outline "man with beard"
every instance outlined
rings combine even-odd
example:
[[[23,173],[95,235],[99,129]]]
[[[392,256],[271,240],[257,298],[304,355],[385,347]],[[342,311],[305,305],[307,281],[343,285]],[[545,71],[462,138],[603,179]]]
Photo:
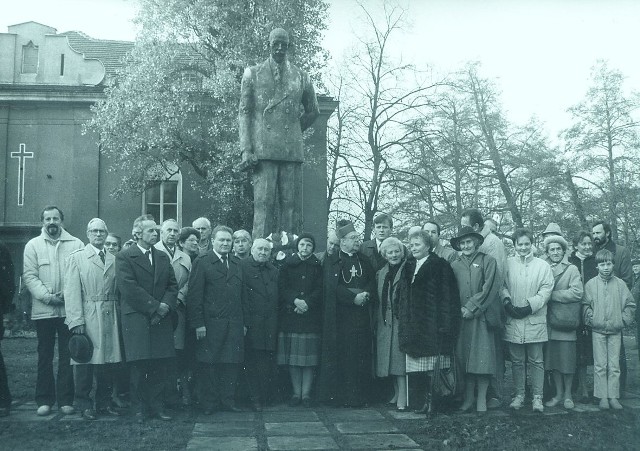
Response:
[[[244,320],[247,330],[245,341],[245,367],[249,388],[254,410],[261,411],[264,404],[268,403],[273,391],[273,382],[275,378],[275,355],[278,332],[278,271],[274,265],[269,262],[271,253],[271,243],[265,239],[257,238],[252,246],[250,256],[241,262],[244,280],[243,287],[243,300]]]
[[[343,220],[338,222],[337,235],[340,239],[340,251],[326,258],[323,264],[324,280],[324,310],[320,372],[318,383],[319,398],[326,402],[333,402],[339,405],[354,407],[365,405],[369,400],[372,375],[372,348],[371,299],[375,289],[375,271],[366,257],[358,251],[361,241],[360,235],[355,229],[351,221]]]
[[[609,250],[614,255],[614,261],[613,274],[624,281],[628,288],[632,291],[633,285],[633,276],[630,253],[625,247],[613,242],[611,234],[611,227],[606,221],[597,221],[592,226],[592,230],[594,245],[594,254],[603,249]],[[626,353],[624,343],[622,339],[620,351],[620,389],[621,395],[625,390],[626,386],[627,372]]]
[[[71,333],[65,323],[64,280],[69,255],[74,251],[84,247],[82,242],[63,229],[64,214],[57,206],[46,206],[41,213],[42,229],[41,235],[30,240],[26,245],[24,251],[24,265],[23,280],[32,297],[32,310],[31,319],[35,322],[38,341],[38,365],[36,391],[37,414],[43,416],[49,414],[53,405],[57,402],[61,412],[65,414],[73,414],[74,389],[73,374],[70,364],[70,356],[68,346]],[[58,339],[58,362],[57,387],[54,379],[53,368],[54,349],[57,335]]]
[[[381,255],[379,250],[381,245],[384,240],[392,235],[393,231],[393,222],[392,217],[384,213],[381,213],[374,218],[374,239],[366,241],[361,245],[360,250],[361,254],[368,258],[375,271],[379,270],[387,263],[385,258]]]
[[[131,402],[136,411],[137,422],[142,423],[146,417],[169,421],[173,418],[164,413],[162,407],[162,394],[166,381],[167,359],[175,357],[171,311],[175,310],[178,291],[175,275],[168,256],[154,247],[157,241],[157,225],[150,215],[144,215],[134,220],[134,230],[138,230],[135,244],[117,254],[116,259],[116,279],[121,298],[121,319],[126,359],[130,366],[131,376]]]

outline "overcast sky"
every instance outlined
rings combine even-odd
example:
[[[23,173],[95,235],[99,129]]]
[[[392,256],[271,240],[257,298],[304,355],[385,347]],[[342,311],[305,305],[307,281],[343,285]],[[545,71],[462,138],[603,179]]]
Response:
[[[479,60],[482,64],[482,75],[496,80],[503,93],[502,99],[510,120],[521,124],[534,115],[547,124],[547,130],[552,137],[562,128],[568,125],[569,118],[565,110],[583,97],[588,87],[589,69],[599,59],[609,59],[611,67],[619,68],[627,77],[628,89],[640,90],[640,61],[638,57],[640,0],[401,0],[400,4],[408,10],[411,24],[402,34],[398,34],[392,48],[395,54],[420,66],[429,64],[442,73],[460,68],[465,62]],[[95,38],[125,40],[133,40],[137,31],[132,22],[137,6],[137,0],[23,0],[3,5],[0,17],[0,31],[5,32],[8,25],[33,20],[56,28],[59,32],[78,29]],[[354,43],[353,33],[361,32],[360,9],[355,0],[332,0],[329,27],[324,44],[337,60]],[[361,0],[370,11],[380,10],[381,0]]]

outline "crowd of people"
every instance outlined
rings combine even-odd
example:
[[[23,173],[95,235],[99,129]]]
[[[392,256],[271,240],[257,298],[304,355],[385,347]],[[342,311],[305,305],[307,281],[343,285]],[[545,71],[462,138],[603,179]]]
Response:
[[[464,210],[458,233],[444,246],[439,223],[432,221],[409,229],[407,244],[394,237],[392,217],[380,213],[373,221],[374,238],[364,242],[352,222],[342,219],[328,232],[326,252],[316,252],[316,238],[307,232],[297,236],[284,232],[253,240],[249,232],[212,224],[204,216],[183,229],[171,218],[158,226],[149,214],[134,220],[130,241],[110,233],[104,220],[93,217],[86,226],[87,245],[64,230],[62,209],[50,205],[41,211],[42,232],[25,245],[23,281],[32,298],[31,318],[36,328],[38,357],[35,396],[38,416],[49,415],[55,405],[66,416],[78,412],[88,421],[103,415],[119,416],[129,407],[140,423],[150,418],[171,421],[170,410],[196,405],[207,416],[218,410],[237,411],[238,386],[244,384],[251,407],[257,411],[279,399],[277,394],[286,391],[289,405],[308,407],[317,402],[335,406],[358,407],[374,402],[384,392],[398,411],[408,409],[407,374],[415,373],[425,386],[415,411],[429,415],[438,409],[437,397],[447,394],[459,401],[459,410],[483,412],[504,405],[505,358],[510,360],[514,386],[509,408],[522,409],[529,394],[534,412],[558,405],[573,410],[575,396],[589,398],[587,368],[593,364],[593,393],[602,409],[622,409],[619,399],[627,377],[622,329],[632,324],[640,289],[640,261],[631,259],[628,250],[612,241],[610,225],[596,221],[590,231],[581,231],[571,246],[553,222],[542,234],[543,246],[536,250],[531,230],[516,229],[511,257],[490,219],[485,222],[479,209]],[[7,312],[13,296],[13,268],[7,252],[2,251],[3,289],[3,310]],[[4,365],[0,354],[0,413],[8,416],[11,402]],[[53,364],[56,340],[59,354],[56,377]]]

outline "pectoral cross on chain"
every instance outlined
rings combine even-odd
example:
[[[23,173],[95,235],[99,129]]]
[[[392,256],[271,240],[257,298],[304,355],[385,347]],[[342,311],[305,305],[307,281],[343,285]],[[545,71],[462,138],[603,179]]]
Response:
[[[354,264],[353,266],[352,264],[352,268],[350,270],[351,278],[355,277],[357,275],[357,271]]]
[[[19,152],[11,152],[10,157],[13,158],[18,158],[18,206],[24,206],[24,196],[25,192],[24,188],[25,182],[25,173],[26,159],[31,159],[35,156],[33,152],[26,152],[26,146],[23,142],[19,146]]]

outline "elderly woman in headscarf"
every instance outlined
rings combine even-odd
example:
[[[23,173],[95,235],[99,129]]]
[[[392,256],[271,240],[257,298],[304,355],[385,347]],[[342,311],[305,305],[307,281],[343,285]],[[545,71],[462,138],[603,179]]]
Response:
[[[433,376],[435,370],[451,367],[451,362],[460,327],[460,300],[456,279],[449,263],[433,253],[433,244],[427,231],[419,230],[410,235],[410,249],[414,258],[406,263],[405,278],[409,294],[404,298],[400,296],[399,315],[399,334],[400,350],[406,353],[407,372],[425,372],[427,379],[424,404],[416,413],[424,413],[430,416],[433,412]]]
[[[489,326],[485,314],[489,309],[501,308],[498,293],[502,282],[497,273],[497,264],[495,258],[478,251],[485,238],[470,226],[463,226],[456,237],[451,240],[452,248],[462,253],[451,264],[456,277],[460,294],[462,322],[457,347],[457,354],[461,367],[465,373],[465,387],[464,400],[460,410],[467,411],[473,406],[475,390],[477,386],[476,411],[486,413],[487,407],[486,397],[490,376],[496,372],[496,352],[494,332]]]
[[[544,404],[550,408],[562,402],[566,409],[573,409],[572,390],[573,377],[576,369],[577,342],[577,330],[580,324],[581,304],[583,293],[583,286],[578,268],[565,259],[568,245],[563,236],[551,235],[545,238],[544,243],[545,252],[554,277],[554,285],[548,305],[548,317],[547,322],[549,339],[545,351],[545,370],[552,371],[556,392],[554,397]]]
[[[390,404],[395,404],[398,410],[405,410],[407,405],[406,392],[406,376],[405,354],[400,351],[398,337],[398,310],[399,296],[403,293],[400,288],[406,261],[405,248],[401,242],[396,237],[390,237],[381,242],[380,253],[388,262],[376,273],[376,278],[379,302],[376,309],[375,329],[376,337],[376,364],[375,368],[377,377],[393,377],[394,394]]]

